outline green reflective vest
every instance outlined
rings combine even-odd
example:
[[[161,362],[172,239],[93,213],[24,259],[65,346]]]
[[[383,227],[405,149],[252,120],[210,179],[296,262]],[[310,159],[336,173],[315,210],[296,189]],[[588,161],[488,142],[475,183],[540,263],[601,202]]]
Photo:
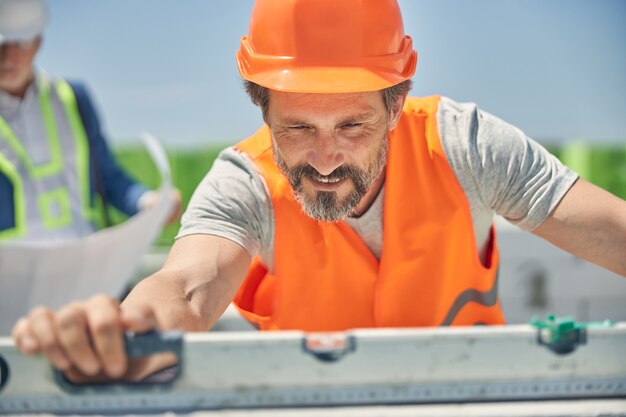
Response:
[[[0,240],[53,240],[83,236],[93,231],[94,211],[91,204],[89,162],[89,142],[79,113],[74,94],[69,84],[63,80],[55,80],[53,84],[47,77],[39,76],[36,81],[42,120],[32,123],[43,123],[50,158],[43,163],[35,164],[19,139],[4,118],[0,115],[0,169],[13,185],[14,212],[15,224],[13,228],[0,231]]]

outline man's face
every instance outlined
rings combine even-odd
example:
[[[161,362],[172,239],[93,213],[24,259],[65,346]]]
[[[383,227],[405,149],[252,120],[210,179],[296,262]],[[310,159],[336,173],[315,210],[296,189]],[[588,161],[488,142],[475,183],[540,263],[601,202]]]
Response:
[[[308,94],[271,91],[266,118],[272,133],[274,157],[277,164],[289,180],[294,194],[304,210],[310,217],[323,221],[338,221],[350,215],[383,173],[386,162],[389,132],[397,122],[397,118],[387,112],[380,92],[333,94]]]
[[[0,89],[11,94],[20,94],[32,78],[32,64],[40,45],[40,37],[25,41],[4,43],[0,45]]]

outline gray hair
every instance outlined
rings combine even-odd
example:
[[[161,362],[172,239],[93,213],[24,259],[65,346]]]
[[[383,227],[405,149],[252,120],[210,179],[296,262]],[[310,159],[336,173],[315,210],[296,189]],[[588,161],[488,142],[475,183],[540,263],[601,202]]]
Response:
[[[264,120],[266,119],[269,103],[269,89],[248,80],[244,80],[244,88],[253,103],[261,108]],[[412,81],[408,79],[400,83],[390,87],[380,90],[386,110],[390,112],[394,103],[402,96],[406,96],[412,87]]]

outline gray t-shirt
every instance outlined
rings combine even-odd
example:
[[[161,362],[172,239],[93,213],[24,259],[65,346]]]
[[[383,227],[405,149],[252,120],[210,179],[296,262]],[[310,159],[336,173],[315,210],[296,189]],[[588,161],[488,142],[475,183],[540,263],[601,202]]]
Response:
[[[579,176],[561,163],[541,146],[515,127],[477,108],[475,104],[461,104],[444,97],[440,101],[437,116],[440,137],[448,160],[469,202],[477,247],[481,253],[487,244],[494,215],[498,214],[525,230],[532,230],[545,220]],[[243,153],[230,147],[221,152],[210,171],[198,186],[182,219],[182,225],[177,237],[193,234],[209,234],[224,237],[241,245],[253,256],[259,255],[271,271],[273,266],[274,218],[271,200],[265,183],[253,162]],[[358,233],[378,259],[381,255],[383,243],[382,219],[384,190],[383,189],[365,214],[357,218],[348,218],[345,222]]]

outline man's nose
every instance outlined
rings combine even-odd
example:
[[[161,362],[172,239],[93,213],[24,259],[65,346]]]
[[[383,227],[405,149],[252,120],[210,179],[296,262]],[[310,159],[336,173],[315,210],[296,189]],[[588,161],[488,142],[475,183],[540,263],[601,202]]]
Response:
[[[308,163],[322,175],[328,175],[344,163],[344,157],[339,145],[337,138],[331,133],[320,132],[315,139],[315,143],[314,148],[308,153]]]

